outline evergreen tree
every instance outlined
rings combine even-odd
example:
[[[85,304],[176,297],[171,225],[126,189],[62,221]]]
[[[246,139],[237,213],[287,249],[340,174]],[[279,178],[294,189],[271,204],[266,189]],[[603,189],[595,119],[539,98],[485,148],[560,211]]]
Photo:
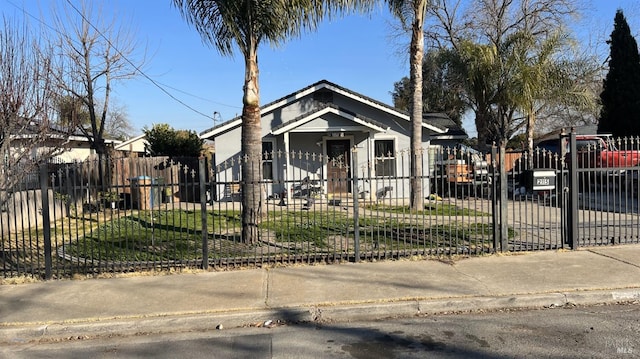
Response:
[[[640,57],[636,40],[633,37],[622,10],[617,10],[614,22],[614,28],[609,41],[610,48],[609,69],[603,84],[603,90],[600,95],[602,106],[598,128],[599,133],[611,133],[615,136],[635,136],[640,135]]]

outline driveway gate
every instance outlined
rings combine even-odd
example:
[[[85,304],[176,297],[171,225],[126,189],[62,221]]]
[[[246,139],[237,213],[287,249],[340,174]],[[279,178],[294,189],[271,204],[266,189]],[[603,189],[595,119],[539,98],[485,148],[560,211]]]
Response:
[[[559,135],[557,152],[542,148],[536,148],[531,156],[524,154],[515,162],[511,171],[506,171],[504,166],[495,166],[494,174],[498,180],[495,192],[500,194],[493,198],[497,210],[498,236],[503,250],[513,251],[570,248],[640,242],[640,220],[638,216],[640,187],[638,182],[640,157],[638,150],[638,139],[613,139],[607,136],[593,135],[580,135],[573,133]],[[500,164],[498,149],[493,149],[491,156],[493,163]]]

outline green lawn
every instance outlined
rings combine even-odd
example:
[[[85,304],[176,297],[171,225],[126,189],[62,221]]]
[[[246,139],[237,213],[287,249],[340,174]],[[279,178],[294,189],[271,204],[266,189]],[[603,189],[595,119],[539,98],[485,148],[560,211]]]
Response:
[[[202,259],[202,214],[198,211],[174,210],[154,210],[129,213],[125,216],[109,218],[73,241],[65,241],[65,253],[79,258],[116,261],[157,261]],[[473,217],[484,218],[489,214],[442,204],[412,212],[406,207],[397,207],[374,205],[363,207],[359,221],[359,235],[361,245],[382,248],[415,247],[490,246],[492,234],[491,224],[473,221]],[[259,226],[262,241],[257,245],[270,245],[310,252],[315,251],[333,251],[339,246],[343,249],[347,242],[352,244],[355,233],[354,220],[351,213],[338,208],[329,210],[292,210],[269,213]],[[236,210],[214,211],[206,212],[208,246],[210,257],[241,256],[251,253],[252,247],[240,243],[241,213]],[[469,221],[424,221],[425,216],[435,216],[442,218],[468,217]]]

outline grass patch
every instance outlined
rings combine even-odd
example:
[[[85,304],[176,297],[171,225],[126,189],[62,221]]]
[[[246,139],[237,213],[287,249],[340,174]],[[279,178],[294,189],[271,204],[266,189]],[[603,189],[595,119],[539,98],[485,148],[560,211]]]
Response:
[[[394,206],[382,204],[373,204],[365,206],[366,210],[376,211],[380,211],[392,213],[437,216],[481,216],[483,217],[492,215],[490,213],[482,212],[445,203],[438,203],[434,204],[426,204],[423,210],[411,210],[409,206]]]
[[[430,229],[439,236],[443,238],[453,238],[466,239],[476,237],[484,237],[491,238],[493,235],[493,224],[489,223],[470,223],[465,225],[459,224],[454,226],[450,225],[440,225],[432,226]],[[511,228],[507,228],[507,234],[508,238],[514,238],[517,232]]]
[[[472,248],[481,247],[489,248],[493,246],[493,238],[492,225],[483,223],[471,223],[465,224],[452,222],[448,224],[440,224],[428,226],[417,226],[405,223],[399,223],[395,226],[383,228],[366,228],[364,232],[361,231],[361,238],[369,238],[382,248],[386,246],[396,247],[400,244],[404,244],[405,248],[447,248],[465,246]],[[510,234],[515,233],[511,230]]]
[[[202,216],[200,211],[176,210],[136,211],[122,217],[114,217],[94,224],[74,240],[64,243],[65,254],[84,259],[114,261],[173,261],[202,259]],[[369,239],[395,247],[400,246],[418,247],[423,246],[447,247],[472,243],[479,246],[490,242],[493,232],[492,225],[487,223],[463,223],[456,220],[446,224],[440,222],[427,225],[412,218],[388,216],[363,215],[359,221],[359,233],[362,244]],[[332,246],[343,246],[354,238],[354,221],[347,211],[285,211],[277,213],[258,225],[262,236],[288,247],[312,251],[320,249],[331,250]],[[240,243],[241,213],[236,210],[208,211],[206,215],[210,258],[253,255],[252,247]],[[485,213],[439,204],[438,213],[444,216],[481,215]],[[392,213],[408,212],[408,207],[394,207],[374,205],[369,208]],[[510,238],[515,237],[515,232],[510,228],[508,232]],[[418,214],[425,214],[430,212],[426,210]]]
[[[188,222],[186,218],[176,217],[185,223],[175,223],[169,224],[165,221],[152,223],[150,218],[143,213],[142,216],[129,216],[104,222],[95,230],[81,238],[75,243],[65,246],[65,253],[76,257],[116,261],[152,261],[175,260],[197,256],[201,247],[201,234],[192,227],[179,227]],[[196,223],[193,219],[191,224]]]
[[[74,257],[98,260],[123,261],[159,261],[200,259],[202,252],[202,217],[200,212],[184,210],[141,211],[117,218],[112,218],[103,222],[80,237],[73,243],[65,245],[65,253]],[[212,232],[214,236],[240,230],[240,211],[206,212],[207,228],[207,235]],[[225,250],[225,256],[242,254],[229,245],[217,248]]]
[[[348,218],[345,214],[333,212],[297,211],[283,212],[278,218],[260,224],[260,229],[268,231],[274,235],[276,240],[280,242],[309,242],[318,247],[324,247],[326,239],[331,235],[340,234],[348,234],[350,227],[353,232],[353,220]]]

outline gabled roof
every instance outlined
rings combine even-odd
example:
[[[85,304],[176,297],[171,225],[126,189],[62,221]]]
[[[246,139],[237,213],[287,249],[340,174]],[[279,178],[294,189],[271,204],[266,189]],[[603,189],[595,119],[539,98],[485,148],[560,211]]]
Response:
[[[423,115],[423,121],[430,123],[435,126],[447,129],[447,132],[443,134],[438,134],[432,137],[443,139],[447,138],[450,139],[464,139],[468,138],[468,135],[464,129],[453,120],[446,114],[442,113],[428,113]]]
[[[323,89],[327,89],[370,106],[404,120],[410,121],[410,116],[406,113],[386,104],[340,86],[326,80],[322,80],[316,83],[262,106],[260,110],[261,116],[294,102],[312,93],[319,91]],[[207,138],[214,137],[222,133],[241,125],[241,115],[237,117],[206,130],[200,133],[200,138]],[[364,117],[342,109],[342,114],[349,114],[366,126],[374,126],[375,121],[368,119]],[[422,126],[436,133],[442,134],[448,131],[448,127],[442,127],[436,124],[423,122]],[[375,124],[375,127],[384,127],[384,125]]]
[[[583,126],[576,126],[569,128],[565,128],[557,129],[553,131],[549,132],[534,139],[535,143],[545,140],[552,139],[558,139],[562,131],[565,131],[568,135],[573,129],[577,135],[592,135],[597,134],[597,125],[585,125]]]
[[[377,131],[384,131],[388,130],[388,126],[371,119],[356,114],[333,104],[316,102],[312,109],[292,120],[274,127],[271,132],[272,134],[277,135],[287,132],[327,113],[332,113]]]

